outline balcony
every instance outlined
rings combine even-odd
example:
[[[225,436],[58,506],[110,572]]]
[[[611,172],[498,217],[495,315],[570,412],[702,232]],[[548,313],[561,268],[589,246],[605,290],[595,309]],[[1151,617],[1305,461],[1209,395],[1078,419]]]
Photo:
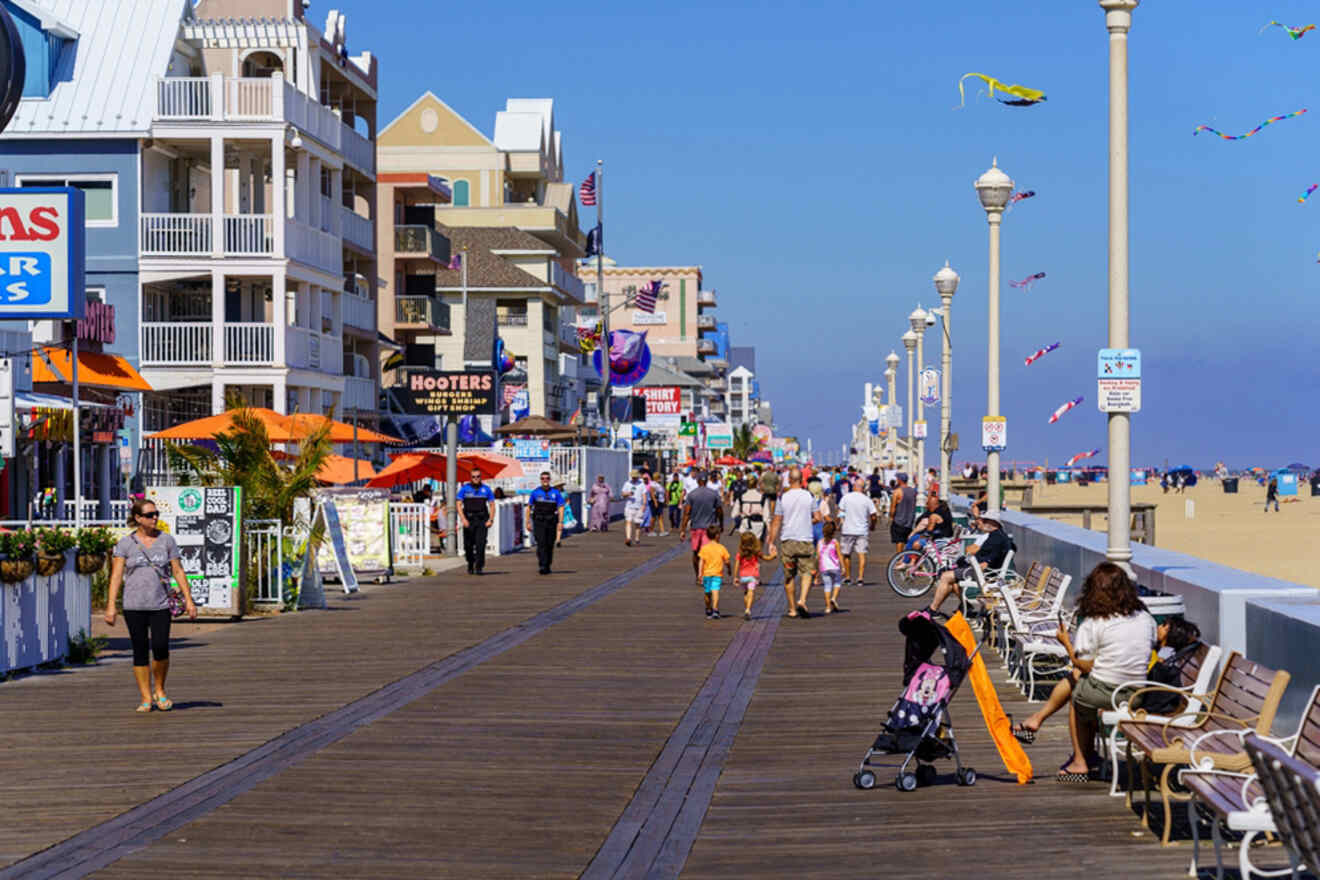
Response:
[[[374,379],[349,376],[345,380],[342,410],[375,411],[378,407],[378,396],[376,383]]]
[[[321,333],[309,328],[301,327],[289,327],[286,339],[286,360],[289,367],[315,370],[336,375],[343,373],[342,339],[333,335]]]
[[[442,236],[431,226],[419,225],[397,225],[394,230],[394,246],[396,259],[428,259],[438,263],[447,265],[450,259],[450,245],[448,239]]]
[[[712,308],[717,306],[716,298],[716,294],[714,290],[699,290],[697,296],[697,303],[700,308]]]
[[[507,327],[528,327],[528,316],[526,312],[497,312],[497,322],[498,326]]]
[[[450,312],[449,305],[430,296],[405,296],[395,297],[395,321],[397,329],[441,330],[448,332],[450,325]]]
[[[340,206],[341,216],[341,226],[343,239],[350,244],[368,253],[374,253],[376,248],[374,224],[372,220],[361,216],[348,208]]]
[[[342,137],[342,150],[344,158],[352,165],[368,176],[375,176],[375,152],[373,143],[353,129],[344,126]]]
[[[550,280],[551,284],[557,288],[567,297],[578,303],[586,303],[585,285],[582,279],[564,269],[558,263],[550,262],[551,269]]]
[[[698,355],[715,355],[717,352],[717,346],[714,340],[708,339],[698,339],[696,347]]]
[[[340,239],[336,236],[294,221],[287,221],[285,230],[287,256],[334,276],[343,277],[343,253]]]
[[[721,377],[715,377],[708,380],[706,384],[708,389],[719,392],[723,392],[727,391],[727,382],[725,378]]]
[[[141,325],[142,366],[189,366],[212,365],[214,361],[214,326],[208,322],[146,322]],[[227,323],[222,326],[223,349],[221,362],[226,365],[275,365],[275,325],[265,323]]]
[[[212,256],[214,252],[213,217],[209,214],[187,214],[142,213],[140,217],[141,251],[142,256]],[[221,254],[225,256],[274,256],[274,216],[266,214],[261,215],[225,214],[221,218],[224,235]]]
[[[343,324],[369,331],[374,331],[377,326],[377,316],[376,303],[372,300],[346,291],[341,298]]]
[[[712,331],[716,330],[716,319],[714,315],[706,314],[699,314],[696,319],[698,331]]]

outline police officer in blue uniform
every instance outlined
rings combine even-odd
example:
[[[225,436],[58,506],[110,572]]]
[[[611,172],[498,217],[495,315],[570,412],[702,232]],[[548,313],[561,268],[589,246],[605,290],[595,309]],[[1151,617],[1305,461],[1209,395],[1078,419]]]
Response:
[[[543,471],[540,475],[540,485],[530,493],[527,516],[527,526],[536,544],[540,575],[550,574],[554,548],[562,536],[563,509],[566,503],[565,496],[557,489],[552,487],[550,473]]]
[[[462,526],[468,574],[482,574],[484,567],[488,528],[494,516],[494,494],[490,487],[483,484],[481,472],[474,468],[471,473],[470,480],[459,489],[456,496],[459,503],[458,513]]]

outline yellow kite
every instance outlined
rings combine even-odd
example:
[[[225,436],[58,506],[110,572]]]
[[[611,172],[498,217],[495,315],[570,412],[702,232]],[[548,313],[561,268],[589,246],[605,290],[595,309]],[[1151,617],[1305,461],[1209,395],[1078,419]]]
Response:
[[[1002,98],[996,98],[1002,103],[1012,106],[1029,106],[1046,100],[1045,92],[1016,84],[1007,85],[996,79],[987,75],[973,72],[965,74],[959,81],[958,85],[961,99],[960,108],[965,106],[964,82],[967,78],[974,77],[981,79],[987,84],[990,97],[995,97],[996,90],[1015,96],[1018,100],[1006,100]]]

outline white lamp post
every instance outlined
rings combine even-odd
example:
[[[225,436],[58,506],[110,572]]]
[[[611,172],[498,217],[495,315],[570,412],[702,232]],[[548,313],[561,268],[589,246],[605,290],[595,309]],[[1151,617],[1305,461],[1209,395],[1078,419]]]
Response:
[[[893,451],[895,447],[894,434],[898,429],[892,418],[892,407],[896,405],[896,398],[895,383],[899,361],[897,354],[892,351],[886,358],[887,368],[884,373],[887,383],[889,407],[891,408],[886,414],[886,464],[892,468],[896,463],[893,456]]]
[[[923,341],[929,314],[919,305],[908,317],[911,328],[916,337],[916,376],[918,380],[924,368],[923,349]],[[919,437],[916,441],[917,458],[916,473],[913,484],[924,499],[925,484],[925,437]],[[918,421],[922,423],[923,434],[925,432],[924,405],[920,399],[919,380],[916,403],[920,417]]]
[[[913,438],[914,412],[913,401],[913,389],[914,375],[913,370],[915,349],[917,344],[917,334],[911,330],[907,330],[900,338],[907,354],[907,462],[905,466],[908,471],[912,471],[915,442]]]
[[[941,412],[939,441],[940,445],[940,498],[948,501],[951,463],[951,453],[948,447],[951,423],[951,305],[960,280],[958,274],[947,264],[935,274],[933,280],[941,301],[942,331],[943,342],[942,347]]]
[[[1127,35],[1131,25],[1133,11],[1139,4],[1139,0],[1099,0],[1105,12],[1109,43],[1109,211],[1108,344],[1110,348],[1127,348],[1129,343],[1128,115]],[[1109,471],[1108,494],[1108,542],[1106,557],[1131,572],[1129,562],[1132,557],[1130,538],[1130,413],[1110,412],[1108,416]]]
[[[987,416],[996,417],[1000,415],[999,384],[999,297],[1000,275],[1000,227],[1004,211],[1014,187],[1013,181],[997,167],[997,158],[991,168],[975,181],[975,188],[989,224],[988,342],[987,373]],[[1000,451],[987,452],[987,507],[991,515],[998,514],[1000,499]]]

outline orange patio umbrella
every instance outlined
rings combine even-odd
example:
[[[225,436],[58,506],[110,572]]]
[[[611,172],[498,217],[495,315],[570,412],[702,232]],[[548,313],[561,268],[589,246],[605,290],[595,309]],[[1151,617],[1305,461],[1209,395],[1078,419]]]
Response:
[[[721,466],[742,466],[746,464],[744,461],[728,454],[715,460],[714,464]]]
[[[392,463],[380,471],[366,485],[372,488],[389,488],[426,479],[444,480],[446,476],[447,457],[441,454],[426,452],[406,452],[393,456]],[[479,471],[484,479],[489,479],[503,470],[507,465],[476,453],[457,455],[457,477],[459,481],[468,481],[473,470]]]
[[[331,424],[330,439],[333,443],[353,443],[353,425],[331,420],[324,416],[312,414],[300,414],[284,415],[267,408],[254,408],[247,409],[264,424],[272,443],[288,443],[301,441],[327,422]],[[184,423],[151,435],[151,439],[197,440],[214,438],[234,429],[234,409],[225,412]],[[381,443],[402,444],[402,440],[358,426],[358,441],[364,443]]]
[[[332,454],[328,456],[316,475],[316,479],[323,483],[338,485],[354,482],[354,458]],[[364,459],[357,459],[357,480],[370,479],[378,473],[370,462]],[[296,457],[281,450],[272,450],[272,457],[281,460],[289,460]]]

